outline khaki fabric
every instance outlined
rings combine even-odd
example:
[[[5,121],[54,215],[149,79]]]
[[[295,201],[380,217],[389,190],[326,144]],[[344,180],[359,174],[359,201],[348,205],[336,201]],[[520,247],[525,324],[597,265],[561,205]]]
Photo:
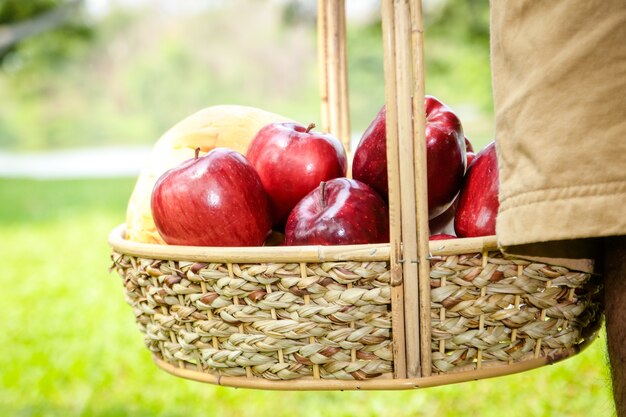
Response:
[[[539,242],[626,234],[626,0],[491,0],[491,44],[493,85],[496,114],[496,140],[500,178],[500,208],[497,221],[498,242],[504,247]]]

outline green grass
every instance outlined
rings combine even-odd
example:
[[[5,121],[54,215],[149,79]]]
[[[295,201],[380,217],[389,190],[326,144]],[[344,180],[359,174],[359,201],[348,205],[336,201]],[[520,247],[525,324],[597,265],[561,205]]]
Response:
[[[580,355],[559,364],[511,376],[422,390],[398,392],[271,392],[215,387],[170,376],[153,365],[150,356],[134,323],[131,309],[125,304],[120,278],[107,270],[110,264],[106,235],[117,224],[123,221],[126,201],[132,188],[131,180],[37,181],[0,180],[0,251],[2,255],[0,313],[0,416],[157,416],[180,417],[207,416],[455,416],[610,416],[614,413],[603,337]]]

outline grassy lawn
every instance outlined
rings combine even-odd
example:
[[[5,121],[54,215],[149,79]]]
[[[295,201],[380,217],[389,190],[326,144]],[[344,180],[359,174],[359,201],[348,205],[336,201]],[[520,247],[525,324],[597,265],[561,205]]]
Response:
[[[173,377],[155,367],[135,325],[131,310],[124,302],[120,278],[107,271],[110,263],[106,236],[110,229],[123,221],[126,202],[132,188],[133,180],[111,180],[52,181],[0,180],[0,251],[3,261],[0,278],[3,294],[0,299],[0,416],[164,416],[173,417],[212,416],[468,416],[610,416],[614,413],[603,337],[580,355],[559,364],[516,375],[449,386],[402,392],[269,392],[216,387]]]

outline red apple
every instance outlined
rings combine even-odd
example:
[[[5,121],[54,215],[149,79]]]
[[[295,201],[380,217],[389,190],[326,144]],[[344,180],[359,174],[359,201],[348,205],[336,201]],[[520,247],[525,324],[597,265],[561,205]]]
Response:
[[[496,155],[495,141],[491,143],[477,154],[466,175],[465,183],[461,191],[455,217],[455,230],[458,237],[470,237],[495,235],[496,218],[499,206],[498,197],[498,167]]]
[[[427,95],[425,100],[426,118],[427,173],[428,189],[429,216],[430,220],[442,213],[451,205],[461,186],[466,167],[465,142],[461,122],[451,109],[434,97]],[[353,177],[358,180],[362,181],[374,188],[386,199],[388,195],[386,145],[386,112],[384,106],[365,132],[355,152],[352,169]]]
[[[321,182],[346,175],[347,161],[345,150],[339,140],[331,135],[318,132],[311,130],[315,125],[311,124],[308,128],[297,123],[273,123],[262,128],[252,140],[247,153],[247,157],[258,173],[262,183],[269,196],[271,205],[271,215],[275,226],[285,219],[296,204],[305,196],[317,187]]]
[[[429,235],[444,234],[450,234],[454,233],[454,220],[456,209],[457,204],[458,206],[458,197],[449,208],[444,212],[438,216],[434,218],[429,221]]]
[[[356,180],[344,178],[337,178],[321,184],[298,203],[289,215],[285,230],[285,245],[339,245],[389,242],[388,210],[382,198],[370,187],[363,183]]]
[[[468,139],[469,138],[465,137],[466,153],[466,166],[469,167],[474,159],[476,155],[474,151],[473,147],[471,143]]]
[[[386,144],[386,108],[384,105],[364,133],[355,151],[352,166],[352,174],[353,178],[365,183],[375,190],[387,201],[388,199],[388,182],[387,167]]]
[[[158,231],[166,243],[174,245],[209,246],[258,246],[262,245],[271,228],[268,199],[258,176],[251,164],[240,153],[224,148],[217,148],[199,158],[196,150],[196,158],[187,161],[163,174],[157,181],[153,190],[151,201],[152,214]]]
[[[474,160],[476,156],[477,155],[473,152],[467,152],[466,154],[467,164],[467,168],[469,168],[471,164]]]
[[[448,234],[434,234],[436,235],[431,235],[428,239],[432,241],[437,240],[442,240],[453,239],[457,239],[457,236],[452,235]]]

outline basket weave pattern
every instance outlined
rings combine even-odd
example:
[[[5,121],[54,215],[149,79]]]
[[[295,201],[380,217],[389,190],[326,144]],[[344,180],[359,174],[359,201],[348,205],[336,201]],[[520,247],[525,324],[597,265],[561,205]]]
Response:
[[[256,377],[272,380],[287,380],[305,377],[346,380],[361,380],[390,375],[393,369],[391,322],[390,275],[387,262],[341,262],[269,264],[203,263],[155,260],[113,253],[114,266],[124,279],[127,301],[132,307],[148,348],[159,358],[175,366],[223,376]],[[466,371],[489,366],[501,366],[534,358],[568,356],[567,350],[577,345],[596,328],[601,315],[598,293],[601,285],[591,274],[520,260],[503,259],[499,252],[434,257],[431,261],[432,370],[435,374]]]
[[[500,366],[540,357],[551,357],[554,361],[570,355],[566,352],[590,336],[598,327],[602,313],[599,294],[601,287],[598,277],[582,272],[571,271],[563,267],[553,266],[516,259],[503,259],[500,253],[493,252],[487,255],[477,254],[456,255],[434,260],[431,267],[431,312],[433,373],[456,372],[490,366]]]
[[[140,329],[145,335],[146,345],[154,354],[172,364],[209,372],[218,371],[221,376],[255,376],[271,380],[283,380],[310,376],[335,379],[367,379],[392,371],[390,301],[389,275],[386,262],[346,262],[271,264],[194,263],[143,259],[114,253],[114,263],[124,279],[128,303],[133,307]]]

